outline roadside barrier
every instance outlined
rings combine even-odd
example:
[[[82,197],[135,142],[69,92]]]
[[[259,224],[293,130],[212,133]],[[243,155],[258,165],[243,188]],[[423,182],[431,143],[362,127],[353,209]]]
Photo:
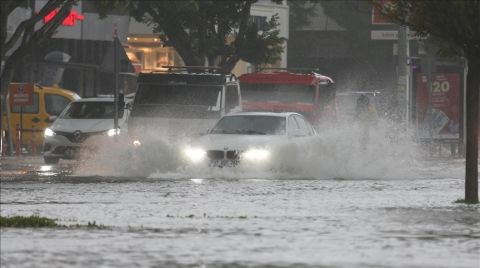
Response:
[[[16,134],[17,132],[16,139],[16,144],[15,148],[16,150],[16,155],[19,156],[20,156],[22,151],[21,146],[22,148],[21,141],[21,130],[19,124],[16,124]]]
[[[3,156],[6,156],[8,148],[8,143],[6,139],[6,131],[4,130],[2,130],[0,140],[1,144],[1,148],[0,148],[2,157]]]
[[[31,155],[36,155],[37,147],[36,143],[35,142],[35,136],[36,130],[34,126],[31,130],[32,131],[31,138],[31,149],[30,151]]]

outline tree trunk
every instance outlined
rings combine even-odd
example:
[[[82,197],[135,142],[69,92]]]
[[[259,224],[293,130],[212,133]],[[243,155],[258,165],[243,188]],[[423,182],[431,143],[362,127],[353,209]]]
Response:
[[[478,147],[479,109],[480,73],[480,59],[475,57],[469,56],[468,61],[467,88],[466,93],[466,161],[465,184],[465,203],[479,203],[478,192]]]

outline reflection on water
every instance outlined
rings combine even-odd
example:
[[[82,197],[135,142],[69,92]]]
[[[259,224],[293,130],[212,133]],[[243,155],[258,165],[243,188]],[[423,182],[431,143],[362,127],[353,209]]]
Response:
[[[335,267],[478,267],[478,252],[480,248],[480,207],[452,203],[463,195],[463,180],[462,176],[442,177],[434,172],[444,170],[431,168],[424,171],[430,176],[406,179],[316,179],[260,177],[248,178],[234,177],[235,172],[221,171],[208,177],[194,176],[178,173],[158,173],[148,177],[84,176],[63,175],[47,176],[21,176],[1,181],[1,216],[35,214],[58,219],[59,223],[67,225],[82,224],[93,221],[110,227],[106,229],[1,229],[1,253],[2,267],[36,267],[69,266],[74,267],[109,266],[207,267]],[[454,170],[462,163],[452,163],[450,167]],[[47,172],[56,172],[54,167]]]
[[[282,148],[276,153],[277,169],[257,170],[249,168],[197,169],[188,167],[174,168],[175,145],[160,141],[144,152],[149,156],[140,164],[129,158],[128,148],[106,148],[93,157],[77,161],[63,161],[58,165],[0,163],[0,200],[2,216],[35,214],[56,219],[63,225],[86,224],[93,221],[109,227],[103,230],[75,228],[45,229],[1,229],[1,267],[90,267],[94,266],[125,267],[373,267],[479,267],[480,235],[480,206],[453,203],[464,195],[464,160],[424,160],[410,140],[391,136],[392,130],[381,128],[371,134],[368,144],[359,144],[359,131],[354,126],[322,131],[319,137]]]

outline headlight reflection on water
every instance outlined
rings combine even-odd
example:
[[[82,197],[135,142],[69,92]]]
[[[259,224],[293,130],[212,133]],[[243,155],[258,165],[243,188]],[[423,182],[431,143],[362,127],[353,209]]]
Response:
[[[135,146],[133,147],[138,147],[142,145],[142,144],[139,140],[135,140],[131,143]]]
[[[40,166],[38,175],[43,176],[53,176],[57,174],[58,173],[52,172],[52,166],[50,165],[43,165],[41,166]]]
[[[116,129],[112,129],[108,130],[106,134],[110,137],[119,135],[120,133],[120,129],[118,128]]]
[[[40,166],[40,171],[43,172],[47,172],[52,170],[52,166],[50,165],[44,165]]]

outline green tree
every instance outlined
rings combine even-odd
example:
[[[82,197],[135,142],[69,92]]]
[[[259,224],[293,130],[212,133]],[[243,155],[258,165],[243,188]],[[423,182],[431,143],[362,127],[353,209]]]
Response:
[[[169,0],[157,1],[123,0],[110,1],[104,0],[96,3],[101,13],[119,5],[123,4],[134,19],[152,26],[154,30],[166,44],[174,47],[187,66],[203,66],[207,64],[211,66],[215,65],[220,67],[227,72],[231,71],[239,60],[244,60],[253,64],[274,63],[278,60],[283,49],[284,38],[279,36],[278,23],[278,16],[274,16],[263,25],[253,23],[250,19],[250,7],[258,0],[235,0],[225,1],[203,0]]]
[[[426,0],[422,1],[414,0],[396,0],[389,6],[383,9],[385,14],[401,25],[407,26],[422,36],[429,36],[439,44],[442,54],[458,55],[462,56],[467,60],[468,68],[466,87],[466,155],[465,199],[466,203],[478,203],[478,139],[479,117],[480,65],[480,0]],[[378,1],[373,2],[378,5]]]

